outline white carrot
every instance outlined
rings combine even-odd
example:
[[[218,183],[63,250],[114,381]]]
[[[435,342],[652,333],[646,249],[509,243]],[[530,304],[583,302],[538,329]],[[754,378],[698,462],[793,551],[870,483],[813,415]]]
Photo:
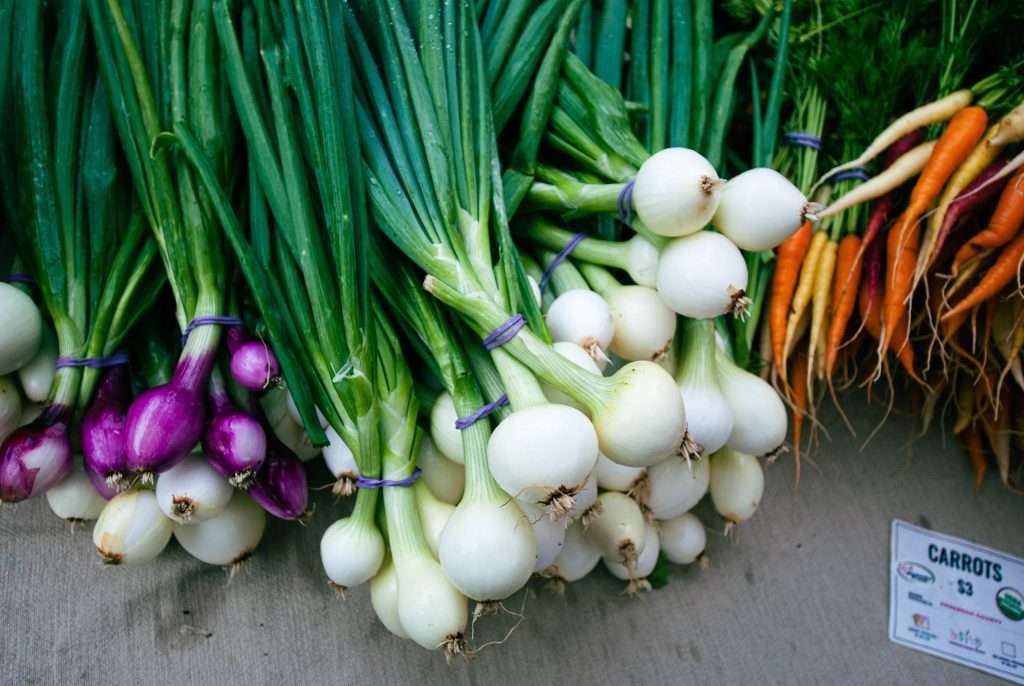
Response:
[[[935,145],[935,141],[929,141],[921,144],[900,157],[887,169],[843,195],[819,213],[805,215],[807,219],[819,221],[862,203],[878,198],[901,185],[921,172],[929,158]]]
[[[989,142],[994,146],[1004,146],[1024,140],[1024,101],[1008,113],[1004,115],[998,124],[997,129]]]
[[[809,195],[822,183],[838,172],[863,166],[883,152],[901,137],[922,127],[947,120],[972,102],[973,94],[968,88],[954,92],[945,97],[917,108],[901,116],[880,133],[858,158],[842,164],[828,171],[816,182]]]

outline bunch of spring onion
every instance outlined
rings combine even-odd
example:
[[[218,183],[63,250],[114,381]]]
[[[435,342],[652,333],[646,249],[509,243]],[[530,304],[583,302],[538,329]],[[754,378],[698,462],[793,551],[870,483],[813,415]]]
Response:
[[[3,215],[28,278],[28,285],[0,284],[0,374],[0,417],[0,501],[16,502],[45,493],[57,514],[70,519],[94,519],[103,501],[87,477],[96,475],[88,460],[73,456],[73,426],[79,423],[86,431],[91,413],[105,402],[107,379],[96,388],[104,367],[108,378],[124,378],[124,359],[118,350],[128,331],[154,300],[165,282],[155,260],[157,249],[133,200],[123,162],[118,158],[109,103],[90,48],[89,25],[84,7],[74,4],[51,9],[37,3],[6,4],[0,18],[6,61],[0,83],[0,119],[7,134],[0,145],[0,160],[13,172],[3,189]],[[37,295],[47,316],[42,316],[34,299]]]
[[[804,103],[820,101],[835,113],[834,137],[825,136],[825,150],[834,149],[841,163],[824,174],[814,186],[827,206],[779,248],[767,333],[772,345],[773,371],[792,402],[799,477],[799,449],[805,417],[814,422],[818,390],[831,389],[838,374],[842,383],[854,383],[860,366],[869,386],[884,375],[892,389],[891,360],[922,391],[925,427],[938,407],[954,407],[954,431],[963,438],[979,488],[987,467],[983,439],[989,443],[1003,485],[1016,490],[1020,483],[1011,448],[1011,411],[1024,387],[1019,355],[1024,339],[1019,313],[1019,288],[1014,279],[1023,254],[1013,242],[1021,226],[1019,157],[1012,148],[1024,138],[1024,108],[1019,56],[1009,51],[1003,58],[1010,64],[987,75],[978,63],[984,36],[1003,29],[1002,10],[984,3],[965,8],[945,2],[941,30],[914,26],[920,7],[897,4],[878,15],[866,14],[829,30],[802,68],[815,83]],[[900,85],[922,70],[930,75],[911,98]],[[823,123],[809,107],[801,126],[821,133]],[[872,36],[870,57],[848,47],[867,36]],[[815,176],[814,165],[803,164],[799,175],[804,188]],[[938,98],[890,120],[908,105],[934,96]],[[857,3],[840,3],[829,11],[841,16]],[[871,93],[869,107],[861,95],[850,97],[853,88]],[[973,73],[983,77],[968,89],[961,86]]]
[[[211,1],[181,1],[158,7],[136,2],[88,2],[96,52],[121,148],[145,220],[157,244],[172,295],[175,318],[182,337],[171,375],[133,398],[122,373],[110,373],[83,424],[82,441],[88,463],[117,493],[103,509],[92,534],[98,553],[109,564],[126,564],[150,561],[164,549],[172,534],[191,555],[210,564],[233,566],[246,558],[262,538],[266,513],[292,520],[305,514],[307,494],[305,473],[296,455],[277,438],[250,391],[264,391],[278,376],[277,359],[262,342],[248,340],[237,317],[228,317],[225,285],[229,268],[222,251],[220,229],[211,200],[193,170],[169,143],[174,126],[192,126],[203,152],[216,166],[216,178],[233,184],[234,122],[224,92]],[[229,359],[217,360],[223,325],[228,327]]]

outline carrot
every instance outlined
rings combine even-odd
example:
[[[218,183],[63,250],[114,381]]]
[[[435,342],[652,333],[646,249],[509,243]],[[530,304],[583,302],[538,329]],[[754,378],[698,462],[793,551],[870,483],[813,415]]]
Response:
[[[775,369],[782,370],[787,317],[796,286],[801,264],[808,250],[812,235],[812,223],[808,221],[777,248],[775,269],[772,282],[771,303],[769,315],[769,326],[771,333],[771,347]]]
[[[841,171],[863,166],[880,154],[900,138],[908,133],[932,124],[948,120],[968,106],[974,100],[971,90],[964,89],[917,108],[899,117],[874,139],[858,158],[838,166],[825,173],[815,185],[811,192],[830,177]]]
[[[792,432],[795,462],[795,488],[799,487],[801,471],[801,462],[800,453],[803,422],[808,410],[808,398],[811,379],[808,363],[808,357],[806,351],[801,350],[797,355],[792,370],[789,384],[792,391],[793,416],[792,427]]]
[[[982,108],[972,106],[961,110],[952,119],[934,149],[911,194],[910,203],[889,235],[887,250],[887,273],[883,315],[882,339],[879,345],[879,355],[883,355],[894,338],[895,329],[907,310],[907,302],[912,290],[920,233],[919,218],[937,196],[958,165],[965,159],[984,132],[988,117]]]
[[[897,358],[901,365],[911,378],[922,384],[924,383],[917,371],[914,364],[914,353],[913,348],[908,339],[909,331],[909,313],[904,310],[903,315],[897,322],[893,331],[893,341],[896,346],[896,352]]]
[[[1004,188],[987,227],[972,238],[960,248],[953,260],[952,270],[954,275],[963,264],[977,255],[982,249],[1001,247],[1011,240],[1018,232],[1024,222],[1024,168],[1013,176]]]
[[[1004,146],[992,144],[992,139],[1000,129],[1000,123],[991,126],[980,142],[976,144],[966,159],[961,163],[945,185],[936,207],[929,217],[914,279],[915,286],[919,283],[926,269],[930,264],[939,233],[944,223],[944,219],[951,205],[973,181],[986,172],[997,159]],[[994,176],[996,169],[988,177]]]
[[[1005,247],[999,257],[974,289],[955,306],[941,316],[941,321],[947,321],[964,314],[981,303],[994,296],[1005,286],[1011,282],[1017,274],[1024,255],[1024,233],[1019,233],[1010,244]]]
[[[856,258],[860,252],[861,238],[853,233],[843,238],[838,247],[832,297],[833,310],[827,338],[826,351],[826,378],[831,381],[842,340],[852,314],[861,280],[863,263]]]
[[[882,252],[880,243],[876,243],[867,251],[866,262],[866,279],[859,298],[859,315],[864,326],[873,338],[879,340],[881,336],[881,310],[883,298],[884,283],[882,279]]]
[[[962,437],[974,472],[975,482],[974,486],[976,494],[979,491],[987,468],[987,464],[984,456],[982,443],[980,434],[976,428],[972,426],[963,433]]]
[[[796,340],[795,336],[798,325],[811,299],[818,262],[828,240],[828,234],[822,230],[813,235],[811,242],[801,268],[796,289],[787,322],[786,335],[784,340],[783,361],[782,371],[785,377],[785,359]]]
[[[1006,182],[1001,180],[990,184],[987,182],[1006,167],[1006,161],[1000,159],[991,164],[973,181],[962,192],[950,205],[935,240],[924,268],[926,270],[933,265],[941,262],[946,241],[957,225],[967,218],[973,211],[983,206],[1001,191]]]
[[[827,329],[826,320],[831,302],[831,286],[835,267],[838,244],[836,240],[829,240],[825,246],[819,259],[814,281],[812,304],[811,334],[808,353],[812,369],[818,369],[818,343]]]
[[[822,220],[862,203],[878,198],[892,191],[920,173],[924,169],[934,150],[937,142],[929,141],[916,147],[902,156],[891,166],[843,195],[823,210],[816,213],[806,213],[806,217],[816,220]]]
[[[1024,140],[1024,102],[1022,102],[1007,114],[1003,116],[999,123],[996,133],[991,140],[994,145],[1004,146]]]

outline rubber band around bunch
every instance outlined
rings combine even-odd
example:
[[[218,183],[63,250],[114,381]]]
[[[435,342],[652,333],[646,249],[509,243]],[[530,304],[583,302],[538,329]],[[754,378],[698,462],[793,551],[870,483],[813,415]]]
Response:
[[[31,284],[35,282],[30,275],[25,273],[12,273],[3,277],[3,282]]]
[[[231,316],[206,315],[193,318],[186,327],[181,337],[181,346],[185,345],[191,332],[197,327],[207,325],[241,326],[242,322],[240,318]]]
[[[104,357],[82,358],[66,357],[62,356],[57,359],[55,366],[57,369],[75,367],[104,368],[128,364],[129,360],[127,353],[120,352]]]
[[[858,167],[853,169],[845,170],[834,175],[831,179],[832,182],[838,182],[846,180],[854,180],[865,181],[869,179],[869,177],[866,171],[863,167]]]
[[[483,344],[486,349],[490,351],[502,346],[511,341],[525,324],[525,319],[522,314],[515,314],[483,339]]]
[[[635,179],[632,179],[624,185],[617,198],[617,206],[619,221],[628,226],[632,226],[632,196],[635,184]]]
[[[821,138],[809,133],[797,131],[788,131],[783,133],[783,139],[787,144],[800,147],[809,147],[819,152],[822,148],[822,143]]]
[[[587,237],[586,234],[581,232],[574,235],[565,246],[552,260],[542,275],[539,284],[539,289],[543,292],[551,278],[554,272],[561,263],[565,261],[573,250],[581,241]]]
[[[403,479],[394,480],[366,478],[361,476],[356,478],[356,485],[361,488],[366,488],[370,489],[374,488],[397,487],[412,487],[423,472],[420,468],[416,467],[410,476]]]
[[[472,414],[465,417],[460,417],[455,420],[455,428],[461,431],[467,429],[478,421],[488,416],[498,409],[509,404],[509,397],[504,394],[492,402],[484,405]]]

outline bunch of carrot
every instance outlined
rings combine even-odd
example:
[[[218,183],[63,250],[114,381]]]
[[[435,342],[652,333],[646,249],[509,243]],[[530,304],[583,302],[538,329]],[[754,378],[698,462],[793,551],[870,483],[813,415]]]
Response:
[[[767,333],[775,376],[792,403],[795,443],[799,446],[805,417],[813,417],[814,382],[831,390],[841,361],[868,360],[867,385],[890,373],[893,360],[935,407],[943,393],[955,390],[956,432],[964,438],[979,487],[986,468],[982,436],[995,458],[1003,484],[1013,489],[1019,481],[1013,470],[1010,443],[1012,407],[1024,402],[1024,376],[1021,372],[1024,325],[1022,266],[1024,257],[1024,153],[1009,159],[1012,146],[1024,141],[1024,102],[994,121],[986,107],[976,104],[973,90],[960,90],[899,117],[856,158],[825,173],[814,187],[844,190],[777,250]],[[881,171],[857,185],[838,180],[852,168],[860,168],[885,153]],[[856,211],[870,202],[870,214],[860,234]],[[925,128],[946,122],[937,138],[924,142]],[[786,363],[805,331],[808,343],[791,364]]]

